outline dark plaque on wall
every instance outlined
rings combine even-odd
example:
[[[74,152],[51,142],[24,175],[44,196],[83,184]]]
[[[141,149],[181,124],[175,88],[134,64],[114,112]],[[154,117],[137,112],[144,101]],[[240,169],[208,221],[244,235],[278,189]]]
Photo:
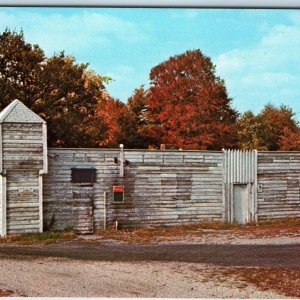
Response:
[[[71,171],[71,181],[74,183],[92,183],[96,182],[96,169],[86,168],[72,168]]]

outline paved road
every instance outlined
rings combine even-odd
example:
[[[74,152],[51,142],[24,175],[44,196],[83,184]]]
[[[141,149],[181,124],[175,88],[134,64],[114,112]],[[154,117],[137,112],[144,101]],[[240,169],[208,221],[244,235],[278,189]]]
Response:
[[[147,245],[127,244],[113,243],[109,244],[97,243],[90,243],[79,241],[72,241],[41,246],[18,246],[14,245],[0,244],[0,259],[5,257],[17,259],[34,259],[40,257],[61,257],[79,260],[112,261],[164,261],[183,262],[210,263],[221,266],[275,267],[286,268],[300,268],[300,244],[286,245],[199,245],[195,244],[179,245]]]

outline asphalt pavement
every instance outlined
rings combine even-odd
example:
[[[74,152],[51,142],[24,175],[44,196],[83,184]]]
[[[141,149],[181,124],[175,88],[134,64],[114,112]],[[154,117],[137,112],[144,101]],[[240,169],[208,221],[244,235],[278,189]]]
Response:
[[[34,259],[42,257],[57,257],[68,258],[78,260],[105,261],[117,261],[121,262],[136,261],[149,261],[186,262],[212,264],[219,266],[248,267],[300,268],[300,244],[282,245],[234,245],[230,244],[226,245],[204,244],[174,244],[170,245],[166,244],[160,244],[156,245],[126,244],[116,242],[108,243],[97,242],[93,243],[77,240],[62,242],[47,245],[25,246],[10,244],[0,244],[0,258],[27,259]]]

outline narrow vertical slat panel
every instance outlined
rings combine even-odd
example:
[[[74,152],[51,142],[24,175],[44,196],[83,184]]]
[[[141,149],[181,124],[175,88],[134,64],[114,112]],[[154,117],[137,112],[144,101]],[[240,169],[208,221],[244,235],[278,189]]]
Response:
[[[230,182],[234,182],[234,177],[233,179],[234,171],[234,158],[233,160],[234,154],[234,150],[231,150],[230,161],[230,181],[228,182],[232,183]]]
[[[249,222],[251,217],[252,221],[254,212],[256,189],[255,185],[256,179],[255,175],[256,173],[256,168],[255,151],[249,150],[229,150],[224,152],[226,153],[225,160],[224,164],[227,166],[228,178],[226,185],[226,192],[225,200],[228,204],[227,205],[228,209],[227,218],[228,221],[232,221],[233,215],[233,184],[247,184],[247,190],[250,196],[249,201]]]
[[[248,167],[247,169],[246,160],[246,153],[247,152],[243,151],[243,159],[242,157],[243,163],[243,171],[242,173],[243,175],[242,181],[244,184],[245,180],[245,172],[246,174]]]
[[[243,176],[242,174],[244,170],[244,160],[243,162],[244,155],[244,151],[240,151],[239,157],[240,161],[239,177],[240,182],[243,183]]]

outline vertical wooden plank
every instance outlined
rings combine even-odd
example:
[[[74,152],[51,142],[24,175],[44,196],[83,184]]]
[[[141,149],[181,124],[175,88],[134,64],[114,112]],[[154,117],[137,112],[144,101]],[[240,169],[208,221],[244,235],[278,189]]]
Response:
[[[233,173],[234,175],[234,150],[231,150],[230,157],[230,178],[229,182],[232,183],[234,180]]]
[[[257,181],[258,165],[258,161],[257,159],[258,155],[257,150],[254,150],[254,167],[253,165],[254,171],[254,178],[253,191],[252,196],[253,194],[253,219],[256,223],[258,221],[257,208],[257,190],[258,186]]]
[[[230,183],[230,188],[229,186],[230,194],[230,221],[228,222],[233,222],[233,215],[234,211],[233,202],[233,183]]]
[[[44,175],[40,174],[44,172],[40,172],[39,177],[39,232],[43,233],[43,176]]]
[[[46,123],[43,123],[42,128],[42,132],[43,152],[43,164],[44,164],[43,168],[43,172],[46,174],[48,171],[48,156],[47,139],[47,127]]]
[[[120,177],[124,177],[124,148],[123,144],[120,144]]]
[[[246,180],[247,176],[246,175],[248,171],[249,166],[247,164],[247,152],[245,151],[243,151],[243,168],[242,172],[243,176],[242,177],[242,181],[243,183],[247,183],[247,178]]]
[[[3,144],[2,129],[2,124],[0,124],[0,173],[2,173],[3,167]]]
[[[251,153],[248,149],[246,152],[246,162],[247,168],[246,177],[245,181],[248,182],[252,181],[250,179],[250,174],[249,176],[250,170],[250,165],[251,167],[250,162],[250,155]]]
[[[7,233],[7,225],[6,208],[6,201],[7,203],[6,196],[6,178],[5,174],[3,174],[1,175],[2,179],[2,212],[1,210],[2,216],[2,229],[1,236],[5,236]]]
[[[240,163],[239,174],[240,172],[239,178],[239,182],[242,183],[243,183],[243,173],[245,168],[244,167],[244,159],[243,161],[244,156],[244,152],[243,150],[239,150],[240,156]]]
[[[225,221],[226,221],[226,185],[227,167],[227,151],[224,149],[222,149],[223,154],[223,158],[222,162],[223,166],[222,175],[222,220]]]
[[[103,197],[104,195],[103,208],[103,229],[106,230],[107,216],[107,193],[105,190]]]

